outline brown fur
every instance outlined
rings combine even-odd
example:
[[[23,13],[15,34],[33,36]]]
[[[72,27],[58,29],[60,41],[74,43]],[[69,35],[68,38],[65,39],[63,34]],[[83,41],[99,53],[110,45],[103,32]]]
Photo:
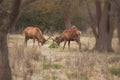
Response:
[[[73,30],[77,30],[77,28],[74,24],[73,26],[71,26],[72,31]]]
[[[28,27],[23,30],[23,32],[25,35],[25,40],[24,45],[27,46],[27,42],[29,39],[33,39],[33,45],[34,47],[35,39],[38,41],[38,44],[40,47],[39,42],[43,45],[46,41],[46,40],[43,35],[40,29],[37,27],[28,26]]]
[[[65,42],[63,48],[64,50],[67,40],[68,42],[68,47],[70,50],[70,41],[76,41],[78,43],[79,47],[79,50],[81,48],[80,37],[81,33],[77,28],[75,29],[71,28],[70,30],[64,30],[62,34],[58,37],[57,36],[54,40],[58,45],[62,42],[64,41]]]

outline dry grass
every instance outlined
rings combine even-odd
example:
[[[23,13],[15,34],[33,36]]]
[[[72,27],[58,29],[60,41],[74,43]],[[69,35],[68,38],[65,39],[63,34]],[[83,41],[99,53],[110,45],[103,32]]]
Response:
[[[92,37],[81,37],[82,47],[81,51],[78,50],[78,45],[74,42],[71,43],[71,48],[72,49],[68,50],[67,44],[65,50],[62,50],[63,43],[59,48],[49,48],[49,44],[50,45],[52,41],[48,41],[43,47],[42,45],[40,49],[37,44],[36,42],[36,45],[33,49],[32,44],[32,40],[29,40],[28,43],[28,47],[26,48],[25,49],[23,45],[24,41],[24,37],[21,35],[8,35],[8,36],[9,55],[9,56],[11,68],[12,70],[13,80],[120,80],[120,70],[120,54],[117,54],[120,52],[118,47],[117,44],[117,40],[115,37],[113,40],[113,47],[115,51],[114,53],[103,53],[93,52],[92,49],[95,43],[95,39]]]

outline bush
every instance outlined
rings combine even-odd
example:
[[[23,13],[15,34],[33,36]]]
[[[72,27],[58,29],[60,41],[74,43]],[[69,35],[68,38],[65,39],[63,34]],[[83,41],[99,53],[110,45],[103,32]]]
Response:
[[[64,23],[64,20],[62,15],[58,13],[44,13],[43,15],[40,11],[37,11],[33,12],[30,13],[28,12],[23,12],[21,16],[16,25],[16,29],[15,30],[17,31],[22,29],[26,27],[27,26],[36,26],[41,28],[43,32],[44,31],[46,30],[51,32],[55,31],[59,31],[64,29],[64,25],[63,27]]]
[[[64,15],[60,13],[54,12],[48,12],[44,13],[39,11],[33,11],[31,12],[26,11],[22,12],[20,17],[16,24],[15,28],[10,30],[14,30],[11,32],[22,32],[23,29],[27,26],[36,26],[38,27],[43,31],[56,32],[54,31],[59,32],[60,32],[64,30],[65,29],[64,24]],[[75,25],[79,28],[77,29],[84,30],[87,28],[86,23],[86,21],[81,18],[78,17],[76,18],[77,17],[73,18],[73,22],[70,23],[73,25]]]

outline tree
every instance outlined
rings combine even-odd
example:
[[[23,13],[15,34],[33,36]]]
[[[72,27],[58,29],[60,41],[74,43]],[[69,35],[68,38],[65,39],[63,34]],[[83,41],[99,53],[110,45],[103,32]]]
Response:
[[[120,0],[111,0],[114,2],[114,6],[117,18],[117,30],[118,36],[119,44],[120,46],[120,7],[119,3],[120,5]]]
[[[10,10],[7,16],[4,20],[2,25],[0,25],[0,80],[12,80],[11,71],[9,63],[8,54],[7,38],[7,34],[11,27],[12,28],[14,26],[19,16],[21,3],[22,0],[13,0],[12,3],[11,9]],[[2,0],[1,3],[3,2]]]
[[[58,2],[60,3],[60,7],[62,7],[62,8],[61,12],[62,11],[64,15],[64,20],[65,28],[68,29],[71,27],[72,18],[75,11],[76,12],[78,10],[78,5],[77,8],[77,9],[74,8],[73,10],[73,7],[77,7],[75,6],[79,4],[77,3],[80,3],[81,0],[59,0]]]
[[[93,18],[92,15],[90,7],[88,0],[85,0],[87,4],[87,8],[90,16],[91,23],[91,27],[93,31],[94,37],[95,35],[96,42],[94,48],[94,50],[101,51],[105,51],[110,52],[108,51],[113,51],[112,46],[112,39],[114,28],[112,24],[113,22],[112,23],[113,18],[111,12],[112,14],[112,7],[111,3],[113,3],[109,0],[106,0],[104,1],[103,10],[101,4],[102,2],[99,0],[95,0],[96,12],[96,19]]]
[[[65,10],[64,11],[65,24],[65,28],[68,29],[71,27],[71,18],[70,5],[70,0],[65,0],[64,3]]]
[[[9,11],[6,11],[7,15],[7,16],[4,20],[3,18],[3,22],[1,26],[0,24],[0,80],[12,80],[11,69],[10,68],[8,56],[8,52],[7,39],[7,35],[10,29],[14,29],[12,28],[16,25],[15,24],[17,21],[20,15],[21,8],[23,8],[27,3],[27,5],[33,2],[33,0],[25,0],[22,2],[22,0],[12,0],[11,3],[11,7]],[[2,4],[3,0],[0,0],[0,4]],[[34,0],[35,1],[37,0]]]

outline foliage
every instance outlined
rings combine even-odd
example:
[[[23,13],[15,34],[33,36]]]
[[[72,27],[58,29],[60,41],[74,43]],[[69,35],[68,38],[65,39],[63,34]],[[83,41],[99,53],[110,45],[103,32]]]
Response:
[[[32,3],[31,4],[26,6],[22,12],[20,16],[20,18],[17,23],[15,29],[12,30],[15,31],[20,32],[22,31],[24,27],[29,26],[36,26],[40,27],[43,31],[48,31],[52,32],[54,31],[58,32],[59,31],[63,31],[65,29],[64,24],[64,9],[65,7],[63,2],[61,1],[63,0],[58,1],[54,0],[53,1],[47,0],[37,0],[36,2]],[[83,11],[84,7],[85,9],[85,5],[82,1],[81,4],[77,3],[76,1],[78,0],[75,0],[75,3],[73,0],[70,5],[71,10],[72,22],[70,22],[74,25],[77,25],[80,30],[82,29],[82,30],[86,28],[87,22],[87,18],[86,13],[85,15],[86,10]]]
[[[37,12],[27,13],[29,12],[24,12],[21,16],[16,25],[16,30],[18,30],[22,31],[24,27],[29,26],[36,26],[40,27],[44,32],[46,30],[51,32],[54,31],[60,31],[64,30],[64,19],[62,14],[58,13],[53,13],[55,12],[51,13],[46,13],[42,14],[42,12],[35,11]],[[78,28],[83,30],[83,29],[87,28],[86,27],[85,28],[86,24],[83,20],[82,22],[82,18],[78,18],[76,17],[72,23],[78,26]]]
[[[64,26],[63,17],[60,16],[63,16],[58,13],[47,13],[41,14],[41,12],[35,11],[37,12],[27,13],[29,12],[24,12],[23,15],[22,14],[18,22],[17,23],[16,27],[17,25],[16,29],[17,28],[18,31],[21,27],[25,28],[23,27],[30,26],[36,26],[40,27],[43,31],[45,30],[49,30],[51,32],[55,30],[62,30],[64,28],[63,24]]]

